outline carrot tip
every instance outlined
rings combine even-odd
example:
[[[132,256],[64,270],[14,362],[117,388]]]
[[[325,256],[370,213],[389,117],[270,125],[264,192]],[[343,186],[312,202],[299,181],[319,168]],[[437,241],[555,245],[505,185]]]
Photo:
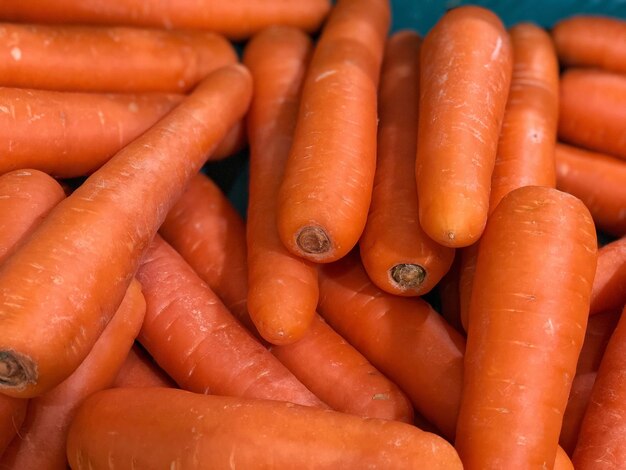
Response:
[[[306,253],[313,254],[320,254],[328,252],[330,249],[330,241],[328,235],[321,227],[307,226],[302,229],[299,233],[296,240],[298,247]]]
[[[0,351],[0,388],[14,388],[18,389],[23,388],[27,385],[36,383],[36,367],[31,359],[20,355],[12,351]]]
[[[394,266],[390,270],[390,274],[393,281],[394,281],[398,288],[403,289],[411,289],[419,287],[423,282],[427,273],[422,266],[415,264],[399,264]]]

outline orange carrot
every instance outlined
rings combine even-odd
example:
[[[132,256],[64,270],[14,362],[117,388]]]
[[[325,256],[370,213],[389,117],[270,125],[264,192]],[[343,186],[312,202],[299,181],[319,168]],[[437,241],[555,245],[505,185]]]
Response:
[[[418,216],[417,188],[414,178],[419,96],[419,61],[420,37],[412,31],[403,31],[392,36],[387,43],[381,75],[381,84],[379,94],[379,117],[377,165],[371,204],[365,228],[359,243],[362,262],[370,278],[380,289],[393,294],[408,296],[421,295],[430,291],[450,268],[454,257],[454,250],[440,245],[427,236],[420,226]]]
[[[191,89],[210,72],[222,66],[236,62],[237,57],[233,48],[223,37],[211,32],[158,31],[116,27],[50,26],[1,23],[0,30],[0,86],[68,91],[133,92],[185,92]]]
[[[563,418],[559,441],[560,446],[571,456],[573,454],[579,434],[581,425],[591,394],[592,388],[596,378],[597,373],[594,371],[576,375],[573,380],[567,406],[564,413]]]
[[[245,0],[233,0],[226,2],[219,0],[189,1],[171,0],[117,0],[113,2],[98,0],[7,0],[0,3],[0,18],[12,21],[28,21],[42,23],[65,23],[127,25],[163,28],[199,29],[216,31],[232,39],[244,39],[270,25],[277,24],[291,25],[312,32],[317,30],[330,9],[330,0],[264,0],[260,2]]]
[[[416,409],[448,438],[453,438],[461,393],[465,342],[461,335],[451,327],[425,302],[419,299],[399,297],[382,292],[371,283],[359,261],[357,253],[353,253],[340,262],[325,266],[320,271],[320,312],[330,325],[371,362],[374,366],[398,385],[409,397]]]
[[[470,245],[480,237],[487,219],[491,176],[493,171],[499,134],[508,93],[512,70],[512,54],[509,38],[500,20],[490,11],[476,6],[463,6],[449,11],[425,37],[421,50],[419,122],[416,167],[420,223],[425,232],[436,241],[446,246],[461,247]]]
[[[117,388],[134,387],[174,387],[176,386],[169,376],[155,364],[151,357],[136,343],[130,350],[124,362],[121,366],[111,386]]]
[[[76,409],[85,398],[94,393],[110,386],[130,349],[141,327],[146,307],[139,283],[133,280],[119,308],[86,358],[69,378],[47,393],[29,402],[26,418],[17,437],[12,442],[0,462],[0,468],[20,470],[27,469],[54,470],[66,467],[66,441],[67,431]]]
[[[619,310],[607,311],[590,317],[588,321],[583,345],[578,358],[576,374],[583,374],[597,371],[600,365],[608,343],[620,318],[621,309]]]
[[[242,120],[235,123],[234,125],[211,154],[209,160],[220,160],[234,155],[245,148],[247,142],[245,124],[243,120]]]
[[[423,432],[408,424],[384,420],[363,418],[341,413],[319,410],[280,402],[200,395],[173,389],[115,389],[98,393],[84,403],[72,425],[68,442],[68,455],[71,467],[76,470],[106,466],[108,461],[129,469],[132,463],[137,468],[162,468],[173,466],[188,469],[215,468],[244,468],[249,469],[278,468],[319,469],[344,468],[396,468],[463,469],[458,456],[451,445],[437,435]]]
[[[528,186],[513,191],[503,198],[490,217],[480,244],[470,307],[463,391],[455,444],[466,469],[509,468],[549,468],[555,461],[561,424],[584,335],[597,256],[595,229],[589,212],[579,199],[551,188]]]
[[[175,251],[157,236],[144,257],[136,276],[142,284],[147,304],[147,314],[138,339],[160,366],[184,389],[201,393],[287,401],[304,405],[325,407],[324,405],[238,323],[213,292],[196,274]]]
[[[601,154],[580,149],[562,144],[557,144],[555,151],[558,189],[570,193],[583,201],[589,209],[595,221],[597,228],[613,235],[619,236],[626,235],[626,162]]]
[[[65,196],[63,189],[53,178],[37,170],[17,170],[0,176],[0,265],[10,255],[20,240],[24,238],[38,226],[44,218]]]
[[[2,392],[13,396],[30,397],[42,394],[66,379],[84,359],[118,306],[144,252],[169,209],[215,145],[221,140],[226,132],[245,112],[251,93],[251,79],[245,68],[236,65],[223,68],[209,75],[185,101],[143,135],[122,150],[53,210],[25,244],[0,266],[0,385]]]
[[[620,73],[626,73],[626,49],[624,45],[626,41],[626,23],[622,19],[587,15],[578,15],[560,21],[552,28],[552,36],[558,53],[559,59],[565,66],[578,66],[599,67],[603,69]]]
[[[28,404],[28,400],[11,397],[0,394],[0,466],[2,462],[1,458],[5,451],[20,429],[25,418]]]
[[[372,366],[366,358],[349,344],[317,315],[305,336],[297,342],[289,345],[271,347],[271,352],[303,383],[314,393],[325,401],[334,410],[366,417],[396,420],[413,423],[413,408],[405,394],[393,383]]]
[[[560,104],[558,130],[559,139],[567,143],[626,159],[626,139],[623,130],[626,125],[626,77],[621,75],[597,70],[571,69],[564,72],[561,77],[560,90]]]
[[[438,284],[438,291],[441,302],[441,314],[447,322],[459,332],[464,333],[464,329],[461,322],[460,309],[460,259],[458,251],[453,263],[449,271]]]
[[[591,296],[590,314],[592,315],[603,311],[615,309],[621,309],[626,303],[626,236],[600,248],[598,255],[598,263]]]
[[[560,447],[558,446],[554,466],[554,470],[575,470],[572,462],[569,458],[566,452]]]
[[[619,322],[609,342],[596,377],[588,404],[582,423],[576,447],[573,456],[573,461],[577,470],[595,469],[611,469],[620,468],[626,460],[626,388],[624,384],[626,349],[626,308],[624,308]]]
[[[329,262],[341,258],[355,246],[364,228],[371,198],[376,160],[377,90],[385,40],[390,20],[389,0],[339,0],[333,10],[317,44],[304,84],[295,133],[279,194],[277,220],[279,235],[286,248],[294,254],[316,262]]]

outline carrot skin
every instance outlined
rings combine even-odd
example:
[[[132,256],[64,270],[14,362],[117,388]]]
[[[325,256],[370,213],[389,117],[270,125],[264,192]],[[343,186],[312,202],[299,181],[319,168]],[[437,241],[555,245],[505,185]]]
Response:
[[[112,384],[112,388],[145,387],[176,387],[176,385],[166,373],[154,363],[153,359],[144,351],[142,347],[135,343],[129,352],[124,362],[121,366]]]
[[[288,0],[265,0],[261,2],[251,2],[247,0],[236,0],[225,2],[218,0],[189,1],[171,0],[162,1],[150,0],[127,0],[112,2],[100,0],[6,0],[0,6],[0,18],[12,21],[46,23],[69,23],[123,25],[173,29],[196,29],[216,31],[232,39],[242,40],[269,26],[275,24],[291,25],[312,32],[316,31],[330,10],[331,5],[329,0],[300,0],[296,2]]]
[[[104,28],[77,26],[53,26],[0,23],[0,55],[5,59],[0,62],[0,86],[43,89],[62,91],[129,92],[188,92],[210,72],[226,65],[235,63],[237,58],[234,48],[222,37],[212,32],[159,31],[155,30],[130,28]]]
[[[174,462],[186,469],[241,467],[246,469],[277,468],[329,469],[334,468],[403,468],[462,469],[461,464],[452,446],[436,435],[423,432],[405,423],[366,418],[279,402],[199,395],[180,390],[156,389],[117,389],[101,392],[84,403],[72,426],[68,446],[69,464],[76,470],[87,469],[89,463],[96,466],[106,465],[107,459],[116,463],[117,468],[131,468],[131,461],[138,468],[161,468]]]
[[[454,256],[454,250],[440,245],[427,236],[419,224],[417,192],[414,174],[419,100],[419,53],[421,40],[417,34],[411,31],[403,31],[393,35],[387,42],[382,68],[379,101],[378,151],[372,199],[364,231],[359,242],[361,258],[369,277],[380,289],[396,295],[413,296],[425,294],[435,286],[451,266]]]
[[[620,317],[621,310],[606,311],[589,317],[585,334],[584,342],[578,358],[576,375],[597,371],[600,365],[608,343],[615,329]]]
[[[459,298],[460,314],[461,321],[464,331],[468,331],[469,319],[469,309],[477,262],[479,244],[477,243],[464,248],[460,252]]]
[[[590,316],[607,310],[619,309],[626,304],[626,236],[600,248],[598,254],[598,263],[591,296]]]
[[[470,307],[462,402],[458,418],[456,446],[466,469],[527,468],[547,468],[554,463],[562,419],[586,328],[590,296],[597,260],[595,228],[588,210],[578,199],[552,188],[528,186],[514,190],[504,197],[489,219],[480,244]],[[561,273],[555,283],[555,273]]]
[[[483,230],[487,219],[491,178],[496,156],[497,145],[512,73],[512,53],[509,38],[500,20],[490,11],[480,7],[464,6],[449,11],[425,37],[421,49],[420,98],[416,168],[420,223],[425,232],[434,240],[443,245],[453,247],[465,247],[477,241]]]
[[[601,154],[559,143],[556,147],[557,188],[573,195],[582,200],[589,209],[599,230],[620,237],[626,234],[626,162]]]
[[[304,84],[294,137],[279,194],[277,224],[281,241],[291,253],[314,262],[325,263],[340,259],[355,246],[364,229],[371,198],[376,160],[377,90],[385,40],[390,22],[389,0],[339,0],[326,23],[315,49]]]
[[[86,358],[71,376],[46,394],[29,401],[27,415],[18,435],[12,442],[0,461],[0,468],[17,470],[24,469],[57,470],[66,467],[66,439],[69,426],[75,412],[80,403],[91,394],[109,387],[113,381],[140,329],[144,316],[146,305],[138,281],[133,281],[129,287],[125,297],[119,308]]]
[[[575,449],[580,431],[580,429],[597,375],[597,371],[576,374],[573,380],[568,402],[563,418],[563,422],[560,434],[559,441],[560,446],[566,451],[568,455],[572,456]]]
[[[0,328],[3,332],[0,342],[0,380],[2,392],[13,396],[30,397],[41,395],[67,378],[86,356],[118,306],[143,254],[166,214],[193,175],[197,172],[211,150],[247,109],[251,93],[251,80],[246,68],[235,64],[211,73],[188,98],[147,132],[122,150],[53,210],[23,246],[0,267]]]

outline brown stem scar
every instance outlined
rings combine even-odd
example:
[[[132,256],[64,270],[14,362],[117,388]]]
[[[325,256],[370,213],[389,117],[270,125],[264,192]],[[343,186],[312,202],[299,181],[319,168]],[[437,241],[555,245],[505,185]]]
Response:
[[[392,267],[390,271],[391,277],[400,289],[410,289],[418,287],[422,284],[426,276],[426,272],[422,266],[415,264],[399,264]]]
[[[9,350],[0,351],[0,387],[13,388],[23,388],[29,384],[36,383],[37,374],[35,365],[31,359],[22,355]]]
[[[331,244],[328,236],[322,228],[313,226],[306,226],[299,233],[296,240],[298,247],[306,253],[313,254],[322,254],[328,252],[330,249]]]

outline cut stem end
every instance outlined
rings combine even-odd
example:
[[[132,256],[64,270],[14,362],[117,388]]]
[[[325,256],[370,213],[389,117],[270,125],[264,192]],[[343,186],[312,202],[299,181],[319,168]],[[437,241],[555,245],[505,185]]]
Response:
[[[307,226],[302,229],[298,235],[296,241],[299,248],[304,252],[310,254],[323,254],[329,251],[331,246],[330,240],[327,234],[322,228],[313,226]]]
[[[36,369],[31,359],[20,355],[12,351],[0,351],[0,387],[19,389],[36,382]]]
[[[393,266],[390,270],[391,277],[400,289],[413,289],[419,287],[423,282],[426,276],[426,272],[422,266],[415,264],[400,264]]]

